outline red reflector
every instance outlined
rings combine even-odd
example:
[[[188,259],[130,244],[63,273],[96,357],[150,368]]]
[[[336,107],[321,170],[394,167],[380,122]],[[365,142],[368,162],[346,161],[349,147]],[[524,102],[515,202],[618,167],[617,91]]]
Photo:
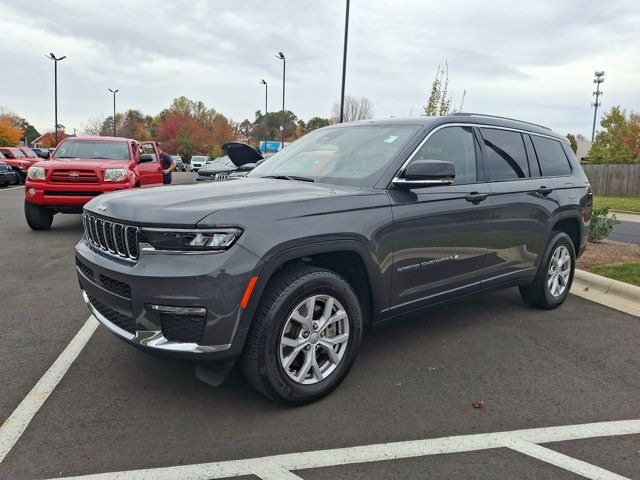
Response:
[[[246,288],[244,293],[240,304],[241,308],[245,309],[246,308],[251,296],[253,290],[258,279],[258,276],[253,276],[249,281]]]

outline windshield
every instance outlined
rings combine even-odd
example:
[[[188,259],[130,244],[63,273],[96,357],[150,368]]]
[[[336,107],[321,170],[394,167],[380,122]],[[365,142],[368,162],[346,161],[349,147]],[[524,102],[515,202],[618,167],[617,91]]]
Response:
[[[32,150],[28,148],[24,148],[23,150],[29,158],[36,158],[37,156],[37,154]]]
[[[303,177],[317,182],[341,185],[364,187],[373,187],[389,164],[407,142],[417,131],[419,127],[403,125],[401,126],[355,126],[319,130],[312,132],[291,144],[257,167],[248,175],[252,177]]]
[[[0,152],[0,159],[4,159],[6,158],[2,152]]]
[[[54,158],[75,158],[103,160],[130,160],[128,142],[124,141],[97,141],[66,141],[62,143],[55,153]]]
[[[8,149],[13,155],[16,158],[26,158],[24,154],[19,149],[15,148]]]

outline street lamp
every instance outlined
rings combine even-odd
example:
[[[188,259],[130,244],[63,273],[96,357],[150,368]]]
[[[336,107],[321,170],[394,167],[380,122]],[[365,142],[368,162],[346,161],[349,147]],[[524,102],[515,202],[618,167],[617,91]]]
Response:
[[[54,137],[56,147],[58,142],[58,127],[57,106],[57,65],[58,61],[61,61],[67,57],[63,56],[58,58],[52,53],[51,53],[46,57],[54,61],[54,92],[55,118]]]
[[[597,89],[592,93],[595,97],[595,102],[591,103],[594,108],[594,115],[591,141],[593,142],[595,137],[596,119],[598,107],[602,104],[598,101],[600,95],[604,94],[600,89],[600,84],[604,82],[604,78],[605,72],[603,71],[597,71],[594,73],[595,79],[594,77],[593,83],[597,84]]]
[[[344,42],[343,56],[342,77],[341,93],[340,108],[340,115],[339,122],[342,123],[344,118],[344,108],[345,86],[346,67],[347,51],[348,32],[349,18],[350,0],[346,0],[346,14],[345,19]]]
[[[113,94],[113,136],[116,137],[116,94],[119,90],[120,89],[113,90],[109,88],[108,90]]]
[[[265,85],[265,111],[264,109],[265,123],[266,123],[267,106],[268,92],[268,86],[267,82],[263,79],[262,78],[261,83]]]
[[[282,103],[282,119],[281,134],[281,138],[282,148],[284,148],[284,134],[285,112],[285,85],[286,63],[286,59],[283,53],[279,51],[279,54],[275,57],[283,61],[283,80],[282,84],[283,88]]]

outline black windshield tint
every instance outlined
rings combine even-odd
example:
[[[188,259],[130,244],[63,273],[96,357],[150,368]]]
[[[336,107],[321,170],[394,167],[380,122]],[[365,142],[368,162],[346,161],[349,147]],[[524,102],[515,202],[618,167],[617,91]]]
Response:
[[[255,177],[303,177],[322,183],[363,187],[373,187],[389,164],[417,131],[419,127],[383,125],[379,126],[352,126],[313,131],[285,148],[254,169],[248,176]]]
[[[100,141],[66,141],[62,143],[56,152],[54,158],[71,158],[94,159],[121,160],[129,160],[130,158],[128,142],[124,141]]]

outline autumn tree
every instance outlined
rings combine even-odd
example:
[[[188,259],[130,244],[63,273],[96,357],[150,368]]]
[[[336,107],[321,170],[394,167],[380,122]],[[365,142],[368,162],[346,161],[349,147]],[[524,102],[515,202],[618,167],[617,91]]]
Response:
[[[317,116],[310,118],[306,124],[305,132],[307,133],[316,129],[324,127],[329,126],[331,122],[329,119],[323,118]]]
[[[572,134],[570,133],[566,135],[566,138],[569,140],[572,151],[573,149],[574,155],[577,151],[577,147],[578,148],[576,137]]]
[[[18,125],[18,117],[6,107],[0,105],[0,145],[9,146],[15,146],[19,144],[24,132]]]
[[[344,122],[349,122],[353,121],[371,119],[374,115],[374,110],[373,103],[367,97],[358,98],[347,94],[344,99],[344,103],[343,118]],[[339,118],[340,114],[340,106],[338,103],[334,103],[332,110],[332,116]]]
[[[34,126],[29,123],[25,118],[18,117],[17,122],[17,127],[23,130],[22,138],[26,140],[29,144],[40,136],[40,134]]]
[[[106,119],[104,115],[96,115],[93,117],[89,118],[86,122],[82,122],[81,125],[82,132],[84,135],[95,136],[101,136],[104,124]]]
[[[461,111],[463,106],[466,95],[466,90],[464,90],[459,107],[458,109],[452,109],[452,96],[449,90],[449,77],[448,62],[445,60],[444,65],[439,64],[436,73],[426,105],[423,108],[423,116],[443,116],[457,111]]]
[[[640,163],[640,115],[632,112],[628,115],[620,106],[614,106],[609,112],[605,113],[600,123],[602,130],[598,131],[588,156],[591,163],[616,164],[627,164]]]

